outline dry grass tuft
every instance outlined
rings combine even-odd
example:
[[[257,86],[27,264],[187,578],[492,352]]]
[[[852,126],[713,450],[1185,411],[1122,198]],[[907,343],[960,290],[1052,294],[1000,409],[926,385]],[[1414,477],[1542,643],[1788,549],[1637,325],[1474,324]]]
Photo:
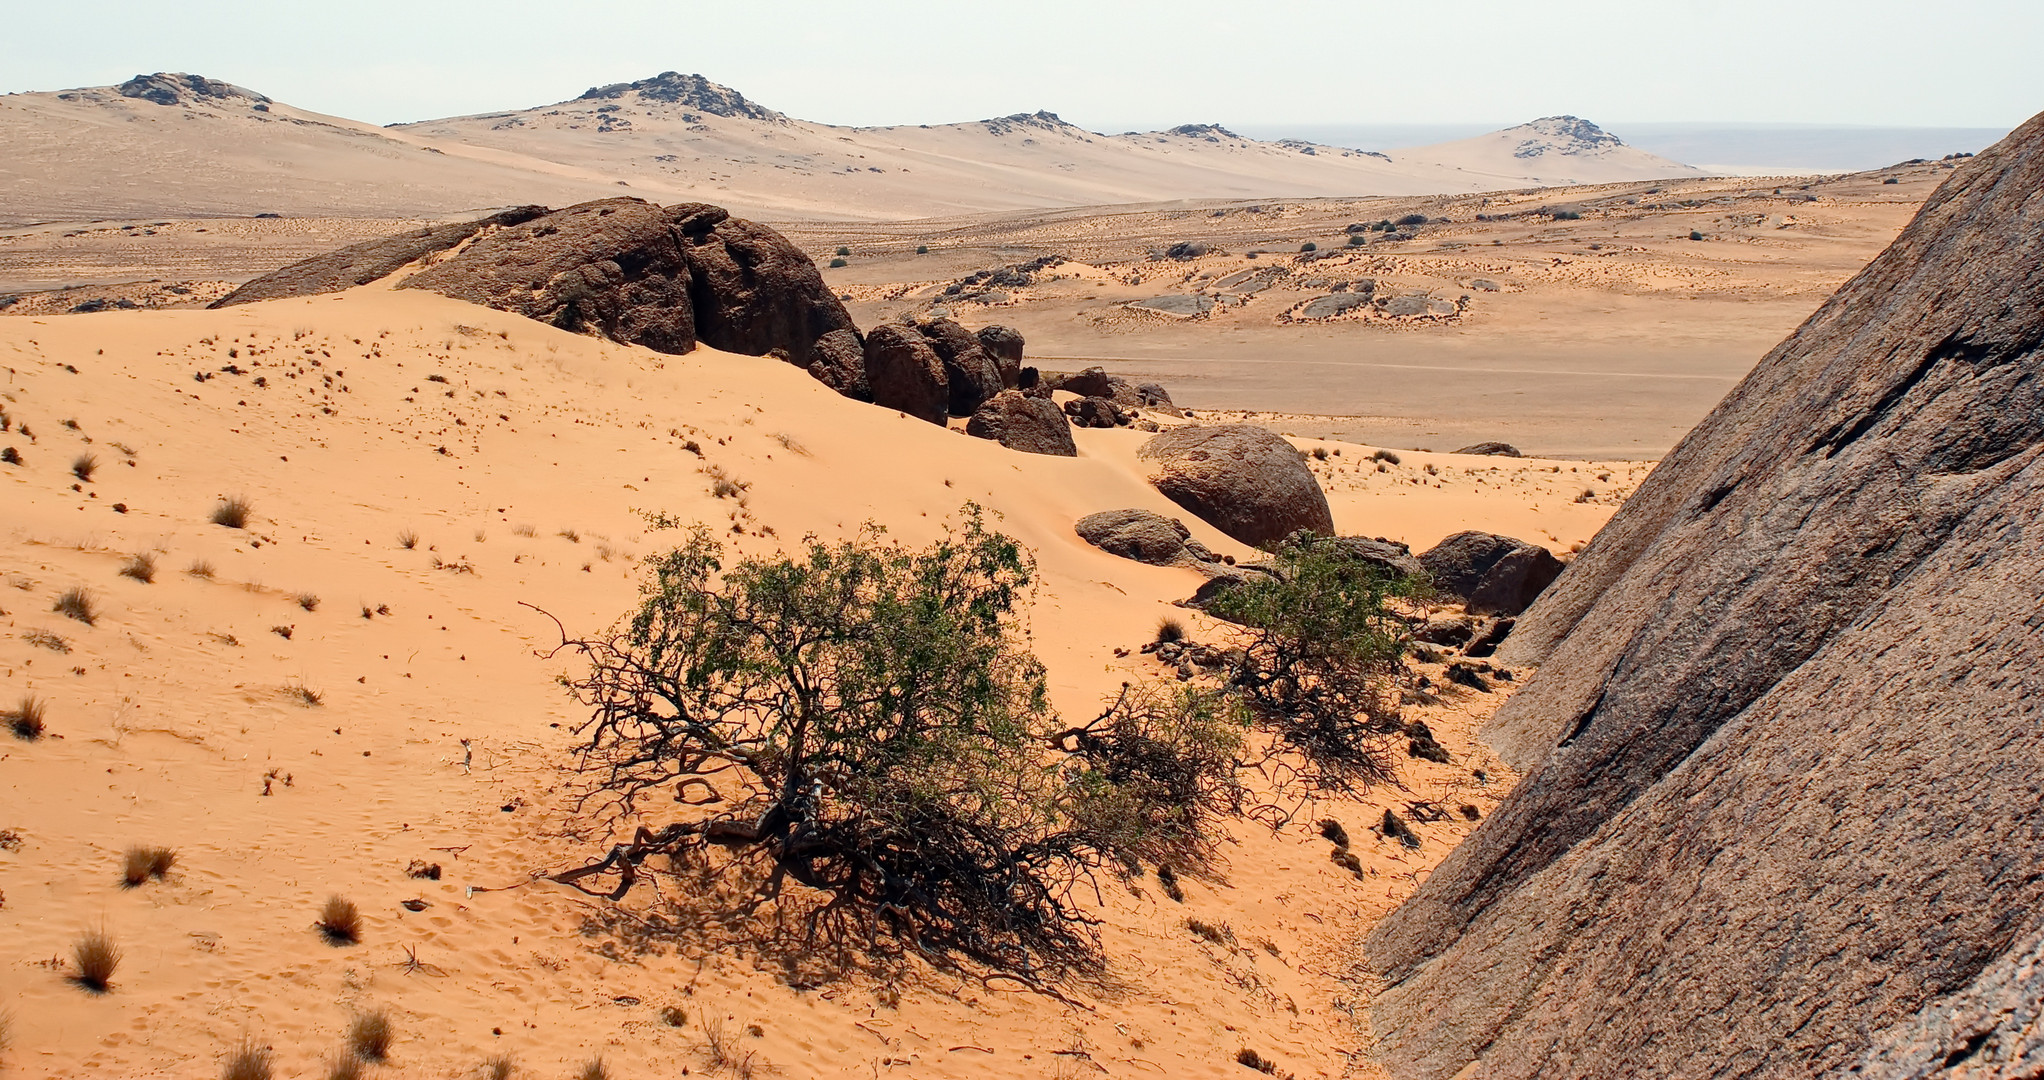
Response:
[[[601,1057],[599,1056],[588,1061],[577,1074],[577,1080],[609,1080],[610,1075]]]
[[[98,613],[95,609],[90,593],[80,587],[73,587],[60,595],[53,606],[52,610],[89,626],[95,625]]]
[[[0,714],[17,737],[25,741],[34,741],[42,736],[46,731],[45,704],[32,694],[24,695],[19,706],[13,710]]]
[[[284,693],[296,703],[308,708],[318,707],[323,704],[323,693],[301,683],[295,683],[284,687]]]
[[[1276,1070],[1276,1064],[1250,1049],[1244,1048],[1238,1054],[1236,1059],[1239,1064],[1266,1074],[1274,1074]]]
[[[351,1023],[346,1036],[348,1046],[354,1056],[364,1061],[378,1063],[388,1060],[390,1048],[394,1038],[394,1030],[387,1013],[381,1010],[356,1017]]]
[[[1185,642],[1187,635],[1186,627],[1182,621],[1174,617],[1166,616],[1159,621],[1153,640],[1157,644]]]
[[[360,1080],[367,1075],[367,1064],[353,1053],[343,1050],[334,1053],[329,1062],[326,1076],[328,1080]]]
[[[273,1076],[272,1051],[267,1047],[258,1045],[251,1040],[245,1039],[224,1059],[221,1074],[223,1080],[270,1080]]]
[[[1401,461],[1400,456],[1390,450],[1378,449],[1371,456],[1371,460],[1392,465],[1398,465]]]
[[[148,553],[136,553],[126,562],[119,571],[121,575],[146,584],[153,583],[157,571],[155,557]]]
[[[303,593],[294,595],[293,599],[304,611],[313,612],[318,608],[320,601],[318,596],[310,593]]]
[[[203,560],[195,560],[185,571],[188,575],[208,580],[214,579],[215,569],[210,562]]]
[[[487,1059],[483,1062],[482,1073],[486,1080],[510,1080],[515,1071],[515,1061],[507,1054],[500,1054]]]
[[[123,885],[128,888],[136,888],[149,880],[152,857],[152,850],[144,847],[131,847],[125,853],[123,865]]]
[[[71,469],[73,475],[82,482],[90,482],[98,466],[99,462],[94,455],[87,453],[77,457],[72,464]]]
[[[401,548],[408,550],[415,550],[420,540],[419,534],[412,530],[404,530],[398,536],[398,542]]]
[[[112,977],[122,958],[122,951],[102,928],[84,933],[74,945],[73,958],[76,971],[71,977],[74,982],[93,993],[103,994],[110,991]]]
[[[248,500],[239,496],[224,498],[216,505],[209,518],[213,524],[235,529],[246,529],[252,508]]]
[[[354,903],[336,895],[330,897],[322,907],[317,923],[317,928],[330,944],[337,946],[359,943],[361,939],[362,923],[360,912]]]

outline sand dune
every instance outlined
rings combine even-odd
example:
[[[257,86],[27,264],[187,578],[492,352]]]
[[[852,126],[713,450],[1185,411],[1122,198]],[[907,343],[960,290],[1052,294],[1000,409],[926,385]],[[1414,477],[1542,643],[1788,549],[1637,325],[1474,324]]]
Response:
[[[706,201],[765,218],[899,219],[951,213],[1194,198],[1259,198],[1464,192],[1553,184],[1698,175],[1694,169],[1620,145],[1588,124],[1541,121],[1484,138],[1523,152],[1501,152],[1482,140],[1384,155],[1291,141],[1260,143],[1209,124],[1114,136],[1088,132],[1045,112],[948,125],[848,128],[791,119],[697,76],[667,75],[601,89],[555,105],[382,128],[293,108],[231,84],[183,74],[144,75],[119,86],[0,96],[0,224],[160,216],[182,218],[269,212],[298,216],[404,216],[524,203],[562,205],[618,193],[618,186],[659,202]]]
[[[622,1077],[706,1069],[716,1040],[769,1075],[1072,1076],[1089,1061],[1116,1075],[1239,1076],[1238,1051],[1252,1048],[1301,1078],[1352,1075],[1363,991],[1349,980],[1357,936],[1469,830],[1462,820],[1424,825],[1425,848],[1410,853],[1365,831],[1382,811],[1418,797],[1490,807],[1508,779],[1470,734],[1498,695],[1467,695],[1424,711],[1458,762],[1411,764],[1407,789],[1323,804],[1278,831],[1236,827],[1224,881],[1190,883],[1182,906],[1141,880],[1100,882],[1111,978],[1053,998],[928,968],[894,990],[857,977],[813,986],[777,967],[773,955],[634,924],[663,913],[641,894],[619,917],[531,874],[575,864],[602,844],[572,808],[570,708],[542,651],[555,630],[528,602],[583,630],[605,625],[633,602],[636,559],[664,542],[636,513],[654,508],[711,524],[739,551],[769,551],[806,532],[839,537],[869,519],[920,542],[970,498],[1038,554],[1043,580],[1030,620],[1061,711],[1077,716],[1148,662],[1125,656],[1199,579],[1190,571],[1117,560],[1079,542],[1070,524],[1083,513],[1132,505],[1176,513],[1135,471],[1133,431],[1079,431],[1079,459],[1028,456],[837,396],[787,364],[702,350],[679,358],[608,344],[431,295],[369,287],[341,295],[208,311],[123,312],[0,320],[0,400],[21,465],[0,465],[0,667],[6,689],[48,702],[48,736],[0,742],[0,996],[15,1016],[7,1075],[210,1076],[219,1054],[244,1036],[275,1047],[283,1076],[314,1071],[354,1013],[385,1008],[397,1024],[393,1075],[469,1075],[486,1054],[512,1053],[532,1075],[562,1075],[599,1052]],[[1566,551],[1596,530],[1643,468],[1413,454],[1380,474],[1355,444],[1302,442],[1340,452],[1316,462],[1343,530],[1427,543],[1460,527],[1502,527]],[[61,962],[78,932],[103,925],[127,952],[110,994],[95,997],[66,982]],[[365,941],[336,949],[311,927],[329,893],[362,905]],[[176,848],[168,879],[121,889],[119,854],[132,843]],[[1320,814],[1346,821],[1367,872],[1342,871],[1308,822]],[[208,523],[223,496],[253,505],[245,531]],[[94,598],[91,625],[51,609],[74,586]],[[710,465],[750,485],[737,500],[712,495]],[[152,584],[119,573],[139,553],[154,557]],[[1220,533],[1190,522],[1215,551],[1248,555]],[[1190,932],[1188,916],[1228,929],[1217,943]],[[444,868],[438,880],[406,876],[414,861]]]

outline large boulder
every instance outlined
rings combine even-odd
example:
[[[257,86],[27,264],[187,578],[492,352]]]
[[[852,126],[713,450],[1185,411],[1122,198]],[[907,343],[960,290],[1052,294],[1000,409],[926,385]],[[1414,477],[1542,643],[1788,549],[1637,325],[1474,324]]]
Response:
[[[1470,613],[1516,615],[1526,610],[1541,593],[1558,578],[1566,567],[1545,548],[1509,537],[1478,531],[1464,531],[1450,536],[1418,558],[1439,591],[1462,602]]]
[[[1145,509],[1131,508],[1090,514],[1075,524],[1076,533],[1089,543],[1117,556],[1154,565],[1172,565],[1186,562],[1209,563],[1217,561],[1211,551],[1192,537],[1190,531],[1181,521]]]
[[[1019,387],[1019,376],[1024,355],[1024,337],[1020,332],[1010,327],[991,325],[978,330],[977,336],[982,348],[995,363],[1000,376],[1003,388],[1014,389]]]
[[[1075,427],[1088,428],[1111,428],[1129,423],[1131,418],[1111,399],[1100,397],[1087,397],[1065,402],[1063,408]]]
[[[1049,391],[1063,391],[1083,397],[1112,397],[1114,393],[1112,381],[1103,368],[1092,367],[1076,373],[1042,373],[1040,386]]]
[[[873,403],[940,425],[946,425],[949,413],[949,390],[943,363],[926,339],[915,329],[894,324],[886,324],[875,328],[866,337],[864,348],[864,368]]]
[[[983,349],[977,336],[953,320],[940,318],[923,325],[920,330],[943,362],[948,382],[951,415],[969,417],[986,401],[1003,389],[1001,376],[994,362]]]
[[[1259,426],[1235,424],[1182,427],[1155,435],[1138,450],[1138,458],[1153,464],[1152,484],[1174,502],[1242,543],[1258,547],[1279,540],[1299,530],[1332,535],[1334,525],[1324,493],[1298,451],[1285,439]]]
[[[748,355],[777,355],[806,370],[816,358],[816,343],[829,334],[856,331],[856,326],[835,294],[826,285],[813,260],[774,229],[728,215],[718,208],[698,206],[674,207],[672,214],[684,241],[681,250],[693,277],[690,292],[698,338],[712,348]]]
[[[458,253],[399,282],[398,288],[428,290],[473,303],[515,313],[574,332],[589,333],[667,353],[687,353],[698,340],[690,297],[691,273],[668,210],[635,198],[617,198],[577,205],[510,227],[485,232]]]
[[[2032,1076],[2044,1046],[2038,943],[2044,927],[2044,563],[2044,214],[2044,116],[1954,170],[1895,242],[1776,348],[1667,457],[1502,644],[1500,662],[1541,668],[1497,713],[1489,739],[1524,776],[1506,799],[1366,941],[1382,989],[1371,1004],[1378,1050],[1395,1078],[1799,1077]]]
[[[1328,542],[1329,549],[1345,558],[1369,564],[1387,577],[1408,578],[1419,576],[1423,569],[1422,562],[1414,557],[1406,544],[1384,538],[1352,537],[1337,537]]]
[[[359,243],[301,261],[257,277],[208,306],[220,308],[261,301],[338,292],[379,280],[425,257],[452,249],[484,230],[522,224],[550,212],[543,206],[520,206],[472,220],[433,226]]]
[[[844,396],[869,402],[874,399],[865,368],[864,344],[857,332],[850,330],[834,330],[819,337],[812,348],[808,370],[813,377]]]
[[[1076,457],[1077,449],[1069,422],[1057,405],[1047,399],[1028,396],[1018,391],[1006,390],[997,394],[979,408],[967,422],[966,431],[968,435],[996,441],[1009,448],[1024,452],[1058,456]]]

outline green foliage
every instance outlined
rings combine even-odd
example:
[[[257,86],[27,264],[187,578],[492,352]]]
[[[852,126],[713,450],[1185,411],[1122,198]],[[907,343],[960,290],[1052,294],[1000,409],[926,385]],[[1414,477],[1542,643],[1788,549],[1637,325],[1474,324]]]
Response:
[[[915,254],[920,255],[924,255],[929,253],[929,249],[927,245],[918,245],[915,250]]]
[[[842,268],[848,266],[848,261],[844,258],[833,258],[829,263],[829,268]]]
[[[1239,646],[1244,656],[1229,684],[1261,729],[1271,734],[1278,749],[1298,754],[1308,780],[1320,787],[1339,789],[1393,780],[1402,733],[1396,681],[1409,640],[1407,622],[1392,605],[1422,596],[1425,586],[1417,580],[1389,576],[1373,564],[1344,554],[1338,540],[1299,533],[1277,546],[1268,565],[1272,573],[1219,595],[1208,612],[1238,625]]]
[[[1366,236],[1362,233],[1352,233],[1348,235],[1347,242],[1347,246],[1362,246],[1367,243]]]
[[[841,246],[835,250],[835,255],[840,256],[851,256],[851,250],[847,247]]]
[[[714,842],[756,868],[762,897],[779,897],[784,876],[826,893],[831,900],[811,912],[811,926],[839,933],[888,930],[926,947],[955,949],[1007,968],[1083,961],[1094,953],[1090,925],[1070,901],[1071,889],[1104,861],[1194,849],[1233,761],[1226,709],[1205,699],[1127,695],[1086,729],[1061,729],[1018,618],[1031,593],[1034,562],[1015,540],[985,527],[980,509],[967,504],[961,527],[925,549],[907,548],[870,525],[856,538],[829,544],[811,537],[797,552],[725,565],[721,546],[699,525],[679,548],[653,558],[639,609],[606,638],[563,642],[589,657],[591,670],[568,686],[593,715],[580,729],[584,764],[596,777],[589,796],[622,816],[648,801],[699,808],[658,829],[644,829],[600,862],[556,876],[564,882],[615,872],[622,897],[648,855],[687,856]]]
[[[1317,250],[1317,243],[1311,242],[1304,242],[1300,248],[1300,252],[1312,252]]]

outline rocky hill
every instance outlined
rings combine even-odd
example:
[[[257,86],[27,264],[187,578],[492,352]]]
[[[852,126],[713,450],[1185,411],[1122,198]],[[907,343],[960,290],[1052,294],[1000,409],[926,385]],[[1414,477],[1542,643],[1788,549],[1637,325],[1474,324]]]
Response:
[[[2044,523],[2044,262],[2044,116],[1955,172],[1895,243],[1768,356],[1667,459],[1521,623],[1503,658],[1543,668],[1497,715],[1492,741],[1528,775],[1511,797],[1368,941],[1373,964],[1387,985],[1373,1007],[1379,1054],[1402,1078],[1947,1076],[2032,1076],[2040,1050],[2036,957],[2044,916],[2044,727],[2041,723],[2044,563],[2030,539]]]

